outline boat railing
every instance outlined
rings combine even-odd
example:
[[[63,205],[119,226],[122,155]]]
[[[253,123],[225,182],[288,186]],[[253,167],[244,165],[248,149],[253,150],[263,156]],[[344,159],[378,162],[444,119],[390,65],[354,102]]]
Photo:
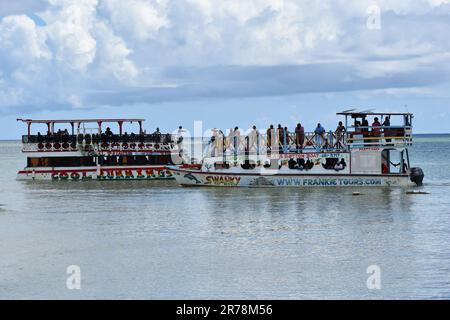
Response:
[[[88,151],[111,150],[120,150],[118,151],[137,149],[146,149],[169,150],[172,148],[175,142],[175,136],[170,134],[141,134],[119,135],[91,134],[79,134],[75,135],[63,134],[55,134],[51,135],[22,135],[23,151],[75,151],[79,150]]]
[[[349,132],[346,133],[346,143],[349,149],[373,147],[404,147],[411,146],[413,141],[412,128],[411,126],[384,126],[374,127],[368,126],[370,127],[351,127]]]
[[[279,135],[278,133],[268,135],[266,134],[252,133],[247,135],[243,135],[228,137],[221,135],[215,135],[203,142],[205,147],[202,157],[221,156],[253,155],[300,153],[315,152],[348,152],[352,149],[362,148],[401,147],[410,146],[412,143],[412,127],[390,126],[392,127],[366,127],[350,128],[350,131],[332,131],[324,132],[320,134],[315,132],[306,132],[302,134],[291,133]]]

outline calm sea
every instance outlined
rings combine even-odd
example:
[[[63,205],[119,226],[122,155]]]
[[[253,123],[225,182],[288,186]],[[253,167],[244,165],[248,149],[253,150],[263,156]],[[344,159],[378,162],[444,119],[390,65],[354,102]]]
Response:
[[[370,298],[450,298],[450,135],[419,136],[411,152],[412,164],[423,168],[426,175],[423,190],[431,194],[407,195],[404,189],[358,189],[363,195],[352,196],[353,189],[248,189],[180,188],[173,182],[122,181],[116,182],[20,182],[15,180],[16,171],[24,167],[25,161],[19,142],[0,141],[0,298],[57,298],[244,299]],[[68,290],[66,268],[71,265],[79,266],[81,271],[81,290]],[[379,267],[381,289],[369,290],[366,283],[369,276],[367,269],[371,264]]]

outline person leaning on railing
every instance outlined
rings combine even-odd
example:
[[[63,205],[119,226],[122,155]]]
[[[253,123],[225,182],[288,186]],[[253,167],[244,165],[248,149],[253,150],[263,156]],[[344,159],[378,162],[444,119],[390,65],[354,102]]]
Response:
[[[319,123],[318,123],[316,128],[314,132],[315,133],[315,137],[316,149],[317,150],[321,149],[324,139],[325,141],[325,136],[324,136],[326,131],[324,127]]]

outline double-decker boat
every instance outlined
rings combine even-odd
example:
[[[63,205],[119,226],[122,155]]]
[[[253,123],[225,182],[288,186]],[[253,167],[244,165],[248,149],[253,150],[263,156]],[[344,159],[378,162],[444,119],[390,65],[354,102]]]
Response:
[[[200,169],[187,169],[170,167],[178,183],[185,186],[237,186],[308,187],[385,186],[407,186],[422,185],[424,174],[420,168],[410,168],[410,161],[408,149],[412,144],[412,123],[413,115],[409,113],[387,113],[359,112],[354,109],[336,114],[345,118],[337,130],[328,132],[322,129],[304,133],[301,129],[291,134],[282,129],[269,129],[265,135],[254,130],[247,136],[235,135],[230,141],[221,134],[213,136],[208,146]],[[369,118],[375,122],[370,126],[368,124]]]
[[[184,159],[182,148],[181,136],[169,134],[161,134],[158,129],[154,134],[146,134],[143,128],[144,119],[85,119],[63,120],[46,120],[16,119],[27,124],[28,133],[22,136],[23,147],[22,152],[27,154],[27,166],[18,172],[17,179],[22,180],[74,180],[78,181],[87,180],[138,180],[173,179],[172,173],[166,169],[168,165],[177,165],[181,167],[190,167],[189,160]],[[123,125],[137,123],[140,130],[136,133],[123,132]],[[45,126],[46,134],[31,134],[31,126],[40,124]],[[118,133],[114,134],[107,124],[118,124]],[[67,127],[65,129],[56,131],[55,126]],[[94,125],[94,129],[87,127]]]

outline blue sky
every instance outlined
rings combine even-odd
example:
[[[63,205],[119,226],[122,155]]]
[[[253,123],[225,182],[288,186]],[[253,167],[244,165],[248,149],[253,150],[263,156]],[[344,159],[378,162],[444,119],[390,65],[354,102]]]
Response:
[[[271,123],[292,126],[299,121],[311,130],[318,121],[331,129],[339,119],[333,113],[352,107],[385,111],[408,111],[416,113],[415,132],[450,132],[450,0],[378,1],[222,0],[32,0],[12,1],[0,0],[0,139],[16,139],[26,128],[14,120],[18,118],[144,117],[149,132],[157,126],[168,132],[181,124],[189,129],[195,120],[203,120],[205,127],[229,128],[236,125],[246,128],[254,124],[262,128]]]

